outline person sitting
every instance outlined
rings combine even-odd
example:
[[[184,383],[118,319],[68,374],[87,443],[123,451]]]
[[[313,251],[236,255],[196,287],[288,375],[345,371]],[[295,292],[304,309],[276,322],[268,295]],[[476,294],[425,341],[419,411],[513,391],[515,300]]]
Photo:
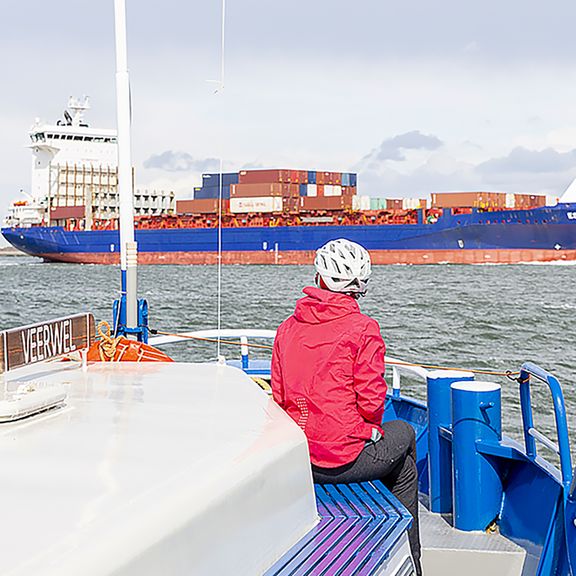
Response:
[[[313,476],[316,483],[343,483],[381,480],[412,514],[413,522],[409,532],[410,545],[417,573],[421,575],[418,518],[418,479],[414,428],[409,424],[398,419],[382,423],[387,387],[384,377],[385,346],[377,321],[361,313],[357,299],[365,294],[371,273],[370,254],[361,245],[345,239],[329,241],[317,251],[315,259],[315,287],[304,287],[305,297],[298,300],[294,313],[278,327],[273,349],[271,385],[274,399],[303,430],[308,440]]]

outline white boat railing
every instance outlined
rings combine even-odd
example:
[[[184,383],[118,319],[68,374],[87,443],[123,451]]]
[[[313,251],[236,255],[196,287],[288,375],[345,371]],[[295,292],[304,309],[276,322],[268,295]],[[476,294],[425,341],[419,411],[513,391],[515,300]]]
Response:
[[[260,339],[274,340],[276,334],[276,330],[258,329],[243,329],[225,329],[221,330],[213,329],[190,331],[177,334],[163,335],[155,336],[149,339],[149,343],[153,346],[159,346],[196,339],[205,339],[238,340],[238,345],[241,346],[241,355],[247,358],[249,347],[249,340]],[[412,377],[421,380],[426,381],[429,374],[427,369],[408,363],[404,364],[402,360],[387,355],[385,359],[387,367],[390,367],[392,371],[392,389],[395,395],[400,394],[401,382],[402,376]]]
[[[407,363],[405,365],[402,360],[389,356],[385,357],[386,366],[392,368],[392,389],[394,397],[400,395],[401,383],[401,376],[404,375],[410,377],[415,377],[424,380],[426,383],[429,372],[427,369]]]
[[[197,338],[224,339],[236,339],[249,338],[268,339],[273,340],[276,334],[276,330],[256,329],[226,329],[222,330],[212,329],[201,330],[185,332],[177,334],[156,336],[149,339],[149,344],[153,346],[157,346],[184,341]]]

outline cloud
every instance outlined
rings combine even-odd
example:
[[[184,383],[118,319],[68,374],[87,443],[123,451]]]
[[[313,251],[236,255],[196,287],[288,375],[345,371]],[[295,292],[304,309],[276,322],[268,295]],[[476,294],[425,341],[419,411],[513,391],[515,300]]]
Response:
[[[383,141],[379,147],[371,151],[364,159],[372,164],[388,160],[399,161],[404,161],[406,158],[403,150],[435,150],[441,147],[443,143],[440,139],[433,135],[429,135],[423,134],[419,131],[411,131],[393,137]]]
[[[465,142],[455,147],[443,146],[439,149],[427,149],[424,154],[412,155],[402,163],[391,163],[379,158],[377,153],[381,148],[371,152],[356,167],[359,174],[359,186],[360,194],[389,197],[425,197],[432,192],[486,190],[519,193],[561,195],[569,184],[576,176],[576,149],[562,152],[550,147],[539,150],[516,147],[503,157],[479,158],[477,154],[482,149],[475,146],[474,155],[470,154],[470,142]],[[385,141],[385,143],[402,142],[405,134]],[[395,149],[391,144],[388,150]]]
[[[259,162],[250,162],[246,163],[241,166],[241,170],[258,170],[263,169],[267,166],[266,165]]]
[[[214,158],[200,159],[196,159],[186,152],[168,150],[162,153],[150,156],[143,164],[145,169],[158,169],[170,172],[205,171],[214,171],[219,169],[220,165],[220,161]]]
[[[572,169],[576,166],[576,148],[567,152],[559,152],[552,148],[548,148],[541,150],[530,150],[523,147],[515,147],[507,156],[503,157],[490,159],[478,165],[476,169],[480,174],[489,175],[511,173],[521,174],[532,173],[558,173],[565,172]]]

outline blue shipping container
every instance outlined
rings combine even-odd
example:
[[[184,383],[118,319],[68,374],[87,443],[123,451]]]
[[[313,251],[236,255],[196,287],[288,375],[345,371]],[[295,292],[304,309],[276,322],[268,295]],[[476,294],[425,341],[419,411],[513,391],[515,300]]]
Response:
[[[308,183],[311,184],[315,184],[317,183],[316,176],[316,171],[308,171]]]
[[[195,188],[194,197],[196,199],[217,199],[219,196],[219,187],[206,187],[206,186],[197,190]],[[222,186],[222,199],[230,199],[230,186]]]
[[[302,196],[307,196],[307,184],[300,184],[299,187],[299,195]]]
[[[349,174],[350,178],[350,186],[355,187],[357,186],[357,174],[353,173],[351,173]]]
[[[219,186],[220,178],[220,173],[206,173],[202,175],[203,179],[203,187],[210,186],[210,187]],[[236,172],[232,173],[222,173],[222,184],[225,186],[229,186],[232,184],[237,184],[239,181],[239,174]]]
[[[341,178],[341,182],[342,186],[350,186],[350,174],[348,173],[342,173]]]

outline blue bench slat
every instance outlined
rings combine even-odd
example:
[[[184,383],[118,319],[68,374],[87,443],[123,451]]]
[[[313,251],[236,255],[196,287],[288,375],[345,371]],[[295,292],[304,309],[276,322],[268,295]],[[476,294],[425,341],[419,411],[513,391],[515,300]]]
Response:
[[[317,506],[321,519],[318,525],[271,568],[266,572],[266,576],[369,576],[374,574],[386,559],[391,548],[403,532],[410,525],[411,517],[398,501],[380,481],[374,481],[355,484],[316,485]]]
[[[329,516],[322,517],[319,523],[313,530],[314,535],[311,539],[306,537],[304,546],[298,547],[302,540],[291,550],[274,566],[275,570],[270,572],[270,574],[294,575],[302,572],[302,567],[312,567],[314,560],[312,557],[315,551],[331,538],[342,526],[346,524],[346,519],[342,517],[338,518]],[[313,573],[304,571],[304,574],[309,573]]]
[[[334,574],[345,576],[355,574],[372,574],[371,570],[366,568],[368,561],[377,553],[377,558],[384,560],[386,556],[385,552],[390,548],[390,538],[402,517],[397,512],[394,506],[392,506],[376,491],[377,498],[374,498],[374,492],[370,493],[366,489],[370,483],[363,483],[350,485],[349,490],[356,494],[357,499],[367,505],[368,513],[373,514],[374,518],[369,527],[369,532],[363,533],[363,538],[350,558],[344,570],[339,571]],[[384,542],[385,548],[381,549]],[[395,537],[392,542],[396,541]]]
[[[334,550],[344,550],[348,548],[351,540],[357,532],[361,532],[368,520],[364,519],[355,519],[345,521],[339,526],[339,530],[332,533],[331,538],[325,540],[321,547],[315,547],[313,542],[309,544],[313,550],[306,562],[302,565],[298,571],[294,572],[294,576],[304,576],[312,574],[315,576],[335,576],[337,563],[341,561],[341,553],[333,554]]]

